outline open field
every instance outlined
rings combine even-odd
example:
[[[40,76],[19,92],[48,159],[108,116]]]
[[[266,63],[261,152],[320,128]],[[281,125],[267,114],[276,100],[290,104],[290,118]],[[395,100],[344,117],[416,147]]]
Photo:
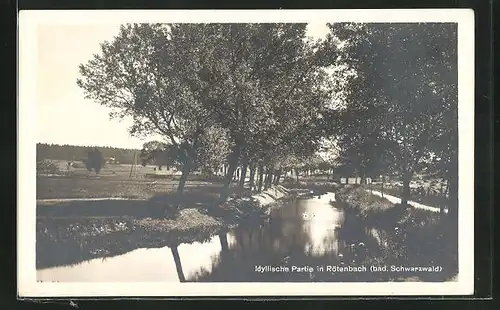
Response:
[[[65,161],[54,161],[60,168],[59,174],[45,175],[37,175],[37,185],[36,196],[38,200],[43,199],[93,198],[105,198],[116,197],[142,199],[148,199],[156,196],[175,192],[180,178],[173,170],[155,172],[151,166],[142,167],[138,165],[137,170],[134,176],[130,177],[131,165],[107,165],[101,171],[99,176],[96,176],[94,172],[90,173],[84,168],[70,168],[69,173],[64,166]],[[205,187],[210,188],[213,192],[218,192],[221,185],[220,178],[214,177],[208,180],[204,180],[199,176],[193,175],[188,177],[186,188],[198,188]],[[160,176],[164,174],[165,178],[149,178],[146,174],[150,174]]]
[[[156,167],[151,165],[144,166],[135,164],[133,168],[131,164],[113,164],[105,163],[100,172],[100,177],[113,177],[117,179],[129,179],[131,175],[134,177],[143,178],[148,174],[156,174],[171,177],[180,176],[180,173],[174,169],[167,170],[166,167],[162,167],[162,170],[155,170]],[[95,176],[95,172],[91,172],[87,171],[83,162],[74,161],[72,166],[68,169],[67,165],[68,161],[53,159],[45,159],[54,164],[58,170],[56,174],[59,175],[86,176],[92,175]]]
[[[37,199],[77,198],[101,198],[118,197],[147,199],[159,195],[175,192],[178,184],[178,180],[158,180],[153,184],[154,180],[142,179],[123,179],[121,180],[112,178],[104,177],[97,178],[93,177],[67,176],[53,177],[37,176],[37,189],[36,194]],[[204,187],[212,188],[215,192],[222,186],[221,184],[199,181],[188,181],[185,189],[193,187],[198,188]]]
[[[119,176],[128,177],[130,173],[132,165],[128,164],[112,164],[106,163],[102,169],[100,173],[102,176],[111,175],[115,175]],[[88,175],[89,173],[85,168],[84,163],[79,161],[75,161],[71,162],[77,167],[70,167],[70,173],[77,175]],[[45,159],[55,164],[59,169],[62,174],[67,173],[67,162],[69,162],[65,160],[53,159]],[[142,175],[154,172],[154,166],[149,165],[145,167],[141,165],[136,165],[137,174]],[[172,170],[164,172],[172,173]]]

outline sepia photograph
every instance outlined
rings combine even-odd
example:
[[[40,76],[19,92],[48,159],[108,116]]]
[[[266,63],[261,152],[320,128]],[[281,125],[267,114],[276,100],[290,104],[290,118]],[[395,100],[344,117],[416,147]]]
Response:
[[[474,117],[473,10],[448,10],[374,10],[254,11],[160,11],[135,13],[119,11],[22,11],[19,16],[19,108],[18,275],[20,296],[351,295],[433,295],[473,293]]]

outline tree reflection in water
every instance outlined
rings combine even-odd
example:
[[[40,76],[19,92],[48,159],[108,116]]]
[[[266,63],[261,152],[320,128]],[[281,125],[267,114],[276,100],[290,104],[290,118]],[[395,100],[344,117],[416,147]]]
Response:
[[[99,259],[83,265],[63,267],[40,271],[40,278],[76,279],[88,279],[91,272],[96,280],[110,276],[124,280],[152,279],[156,281],[251,282],[309,282],[314,281],[337,282],[360,281],[406,281],[411,278],[420,281],[444,281],[456,275],[458,269],[456,224],[436,216],[430,218],[429,214],[412,211],[405,221],[391,221],[374,227],[350,213],[331,205],[324,198],[293,201],[273,212],[271,221],[264,223],[249,223],[229,231],[224,231],[202,243],[172,243],[173,236],[161,234],[148,234],[142,248],[104,262]],[[383,265],[414,266],[443,266],[442,273],[339,272],[328,272],[327,266],[360,266]],[[137,242],[131,242],[128,234],[121,234],[120,242],[116,243],[116,238],[98,239],[96,250],[112,250],[111,244],[120,249]],[[259,266],[313,267],[313,272],[260,272],[255,269]],[[164,262],[169,251],[174,259],[165,266],[157,267],[156,262]],[[138,266],[129,272],[121,272],[123,266]],[[99,255],[112,258],[113,250]],[[314,215],[304,219],[305,212]],[[145,272],[133,272],[143,267]],[[120,270],[119,274],[114,274],[113,270]]]
[[[404,276],[409,278],[416,275],[395,274],[388,272],[377,273],[369,272],[326,272],[326,265],[342,266],[349,266],[394,265],[427,265],[437,262],[433,256],[422,257],[414,250],[409,251],[406,243],[408,238],[405,234],[386,231],[382,229],[369,226],[354,216],[328,205],[320,204],[313,205],[318,215],[315,219],[306,220],[295,215],[311,209],[312,204],[300,200],[290,205],[285,206],[274,216],[272,221],[260,225],[242,226],[227,233],[219,235],[222,250],[220,255],[212,258],[211,272],[201,269],[193,275],[189,281],[212,282],[262,282],[361,281],[392,281]],[[256,270],[257,266],[312,267],[314,272],[260,272]],[[417,276],[418,280],[444,281],[447,275],[436,273],[424,273]],[[421,244],[417,248],[421,250],[427,244]],[[318,270],[318,266],[324,266],[323,272]]]
[[[171,247],[170,247],[173,257],[175,263],[176,269],[178,276],[180,282],[186,282],[182,267],[180,256],[178,250],[178,245],[176,245]]]
[[[335,227],[339,227],[343,217],[333,215],[341,213],[328,205],[316,205],[316,207],[332,211],[323,213],[323,215],[329,215],[334,218],[317,216],[316,220],[306,220],[301,216],[305,209],[312,207],[300,201],[280,209],[279,214],[274,214],[273,220],[268,223],[264,223],[258,226],[242,226],[228,233],[229,239],[227,253],[214,258],[211,272],[202,269],[193,277],[192,281],[226,281],[230,282],[241,281],[312,281],[314,277],[308,272],[299,273],[295,272],[278,273],[274,272],[256,272],[256,266],[286,266],[290,269],[294,266],[301,267],[310,266],[315,268],[320,265],[340,263],[337,253],[339,245]],[[220,235],[222,245],[225,241],[223,235]]]

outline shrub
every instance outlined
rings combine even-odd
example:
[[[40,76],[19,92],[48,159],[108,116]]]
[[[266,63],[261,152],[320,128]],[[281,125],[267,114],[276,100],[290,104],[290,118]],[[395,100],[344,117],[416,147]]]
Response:
[[[56,174],[60,172],[59,166],[53,162],[49,160],[43,160],[38,162],[37,163],[36,168],[37,174]]]
[[[370,193],[366,191],[361,187],[355,186],[345,186],[336,193],[336,199],[345,205],[363,218],[367,219],[370,218],[376,220],[380,218],[386,218],[401,215],[400,212],[403,208],[394,208],[397,206],[386,199]]]
[[[89,172],[93,170],[98,174],[99,174],[104,165],[104,158],[101,152],[96,148],[94,148],[88,151],[88,158],[86,159],[85,164],[86,167]]]

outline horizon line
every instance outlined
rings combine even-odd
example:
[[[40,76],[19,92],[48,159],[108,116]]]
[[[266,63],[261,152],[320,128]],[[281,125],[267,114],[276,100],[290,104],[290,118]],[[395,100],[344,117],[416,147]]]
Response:
[[[141,148],[133,148],[120,146],[102,145],[88,145],[68,144],[55,143],[47,142],[41,142],[39,141],[35,143],[38,144],[44,144],[54,146],[68,146],[75,147],[94,148],[114,148],[118,149],[135,150],[141,150]]]

